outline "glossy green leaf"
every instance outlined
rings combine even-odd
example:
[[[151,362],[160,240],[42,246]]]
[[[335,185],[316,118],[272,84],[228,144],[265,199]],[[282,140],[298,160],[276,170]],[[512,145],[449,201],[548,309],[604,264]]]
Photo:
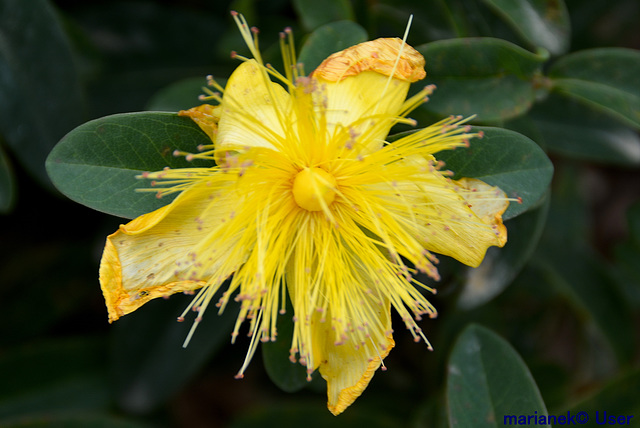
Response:
[[[487,121],[501,120],[521,115],[530,108],[536,97],[536,82],[540,75],[542,65],[548,58],[547,53],[534,54],[503,40],[491,38],[462,38],[434,42],[418,46],[417,50],[425,57],[427,76],[420,84],[435,84],[437,88],[430,100],[421,107],[433,113],[441,115],[477,115],[478,120]]]
[[[435,156],[446,163],[446,167],[455,173],[454,179],[465,177],[476,178],[492,185],[500,187],[510,198],[522,198],[522,203],[513,201],[503,216],[504,219],[512,218],[537,205],[549,186],[553,173],[553,165],[538,145],[528,138],[516,132],[500,128],[476,127],[475,130],[484,132],[484,137],[480,139],[476,138],[471,140],[469,148],[461,148],[451,151],[442,151]]]
[[[324,25],[315,30],[305,41],[300,51],[298,58],[298,62],[303,64],[305,72],[308,74],[314,70],[325,58],[334,53],[342,50],[359,43],[366,41],[368,37],[366,30],[356,23],[349,21],[339,21]]]
[[[453,348],[448,364],[446,391],[448,402],[449,420],[451,428],[467,428],[498,427],[517,424],[507,422],[509,416],[531,415],[535,412],[541,416],[547,416],[547,410],[534,380],[522,359],[509,343],[486,328],[472,324],[462,332]],[[550,426],[545,423],[538,426]]]
[[[549,76],[552,80],[554,90],[583,102],[599,110],[623,121],[636,128],[640,128],[640,79],[637,78],[640,73],[640,52],[635,50],[619,48],[602,48],[580,51],[566,56],[555,62],[549,72]]]
[[[320,2],[315,0],[294,0],[293,4],[305,29],[311,31],[321,26],[335,21],[348,20],[352,20],[354,16],[351,4],[348,0],[328,0]]]
[[[47,0],[22,1],[18,0],[0,0],[0,131],[20,162],[44,184],[51,185],[43,167],[46,156],[60,138],[81,121],[83,104],[80,91],[79,80],[71,50],[57,15]]]
[[[530,258],[537,245],[546,221],[550,198],[546,197],[544,203],[538,207],[529,211],[506,223],[508,234],[508,240],[504,248],[490,247],[481,265],[473,269],[469,268],[466,272],[464,286],[458,298],[457,304],[460,308],[468,310],[484,304],[502,292],[513,280]]]
[[[237,306],[231,303],[221,315],[217,315],[215,308],[211,308],[196,330],[188,346],[183,349],[183,344],[192,326],[193,319],[189,316],[185,317],[185,322],[176,322],[177,318],[189,305],[194,296],[175,295],[167,300],[158,300],[148,303],[134,313],[126,316],[115,323],[111,354],[114,390],[118,404],[124,409],[133,413],[146,413],[156,408],[179,391],[223,344],[231,340],[231,332],[237,316]],[[237,365],[239,369],[243,361],[239,360]],[[228,373],[230,378],[236,373]]]
[[[637,132],[617,120],[604,115],[590,107],[575,100],[558,95],[553,93],[549,98],[534,106],[526,117],[516,119],[505,126],[524,134],[533,139],[548,151],[562,156],[604,164],[631,166],[640,164],[640,137]]]
[[[9,160],[0,146],[0,214],[5,214],[11,211],[15,201],[15,181]]]
[[[65,136],[52,151],[47,160],[47,171],[53,182],[60,191],[73,200],[94,209],[125,218],[132,218],[156,209],[170,202],[170,197],[157,199],[154,192],[137,192],[136,189],[151,188],[150,181],[135,177],[146,171],[157,171],[167,166],[175,168],[209,165],[203,161],[187,162],[184,157],[173,157],[174,149],[195,153],[199,144],[209,144],[210,140],[191,119],[168,113],[149,112],[113,115],[88,122],[75,129]]]
[[[109,406],[105,352],[105,347],[99,340],[79,338],[49,341],[19,348],[6,349],[0,358],[0,373],[2,373],[2,388],[0,388],[0,426],[4,426],[5,422],[22,418],[66,413],[106,410]]]
[[[531,45],[535,47],[541,47],[556,55],[565,53],[569,49],[570,26],[569,15],[563,0],[523,0],[519,1],[507,0],[482,0],[508,22],[513,29]]]
[[[263,343],[261,347],[264,365],[269,378],[280,388],[286,392],[295,392],[305,387],[308,383],[306,379],[307,377],[306,368],[300,364],[292,362],[289,358],[293,335],[293,331],[294,323],[292,319],[293,310],[290,304],[287,305],[287,313],[278,317],[277,324],[277,331],[278,335],[276,341]]]

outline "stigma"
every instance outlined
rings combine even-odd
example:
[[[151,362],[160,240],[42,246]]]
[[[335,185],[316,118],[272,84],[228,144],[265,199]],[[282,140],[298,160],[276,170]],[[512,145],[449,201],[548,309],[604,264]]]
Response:
[[[334,201],[336,194],[336,180],[331,174],[320,168],[314,167],[302,169],[295,177],[292,190],[294,198],[298,206],[308,211],[321,211],[329,207]]]

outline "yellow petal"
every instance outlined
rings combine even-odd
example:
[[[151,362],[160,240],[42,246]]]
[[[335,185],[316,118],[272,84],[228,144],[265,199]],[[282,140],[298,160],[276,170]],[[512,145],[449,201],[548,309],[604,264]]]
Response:
[[[374,151],[380,148],[394,123],[394,119],[400,114],[411,83],[424,78],[424,59],[421,54],[400,39],[389,39],[370,41],[354,46],[330,56],[311,74],[322,90],[323,101],[326,106],[327,127],[330,135],[336,130],[349,129],[363,146],[365,153]]]
[[[464,179],[450,184],[437,192],[437,196],[427,197],[431,204],[431,213],[428,217],[430,224],[430,232],[424,239],[424,245],[427,250],[452,257],[469,266],[476,267],[480,265],[489,247],[494,246],[502,247],[506,243],[507,237],[506,229],[502,222],[502,216],[509,203],[504,193],[499,188],[490,186],[482,181],[473,179]]]
[[[216,140],[217,128],[220,117],[221,107],[219,106],[213,106],[208,104],[204,104],[187,110],[183,110],[178,113],[181,116],[190,117],[209,137],[214,143]]]
[[[218,149],[240,150],[252,147],[262,147],[275,149],[284,135],[283,118],[289,111],[289,96],[283,88],[269,80],[263,68],[254,60],[249,60],[240,65],[232,74],[227,83],[221,105],[221,114],[216,145]]]
[[[407,169],[419,167],[422,172],[419,180],[402,182],[397,183],[397,187],[409,204],[415,207],[415,214],[427,227],[416,237],[428,251],[452,257],[469,266],[476,267],[481,263],[489,246],[504,246],[507,239],[507,231],[502,222],[502,215],[508,206],[509,202],[504,192],[479,180],[466,178],[456,181],[448,179],[429,165],[428,160],[435,161],[433,157],[409,156],[403,161]],[[408,212],[406,221],[414,221]]]
[[[463,178],[454,182],[460,187],[459,193],[469,204],[474,214],[480,218],[484,223],[493,226],[496,233],[497,239],[497,246],[501,247],[505,245],[507,240],[507,233],[506,228],[502,221],[502,216],[508,207],[509,203],[504,192],[496,186],[492,186],[478,179],[467,178]]]
[[[314,77],[330,81],[339,81],[347,77],[357,75],[365,71],[372,71],[412,83],[422,79],[427,75],[424,70],[425,60],[421,54],[398,38],[381,38],[375,40],[362,43],[333,54],[323,61],[313,73]]]
[[[192,270],[192,255],[207,233],[224,224],[234,206],[231,202],[219,199],[212,201],[212,190],[205,188],[186,190],[170,204],[153,212],[139,217],[125,225],[121,225],[119,230],[108,236],[100,266],[100,282],[107,306],[110,323],[120,317],[135,310],[151,299],[162,297],[178,292],[195,290],[205,285],[211,275],[228,275],[233,272],[219,274],[217,270],[233,243],[220,243],[217,254],[221,255],[221,260],[213,260],[205,270],[200,270],[197,276],[186,277]],[[203,224],[207,225],[206,233],[202,228]]]
[[[365,71],[357,75],[337,82],[332,82],[318,79],[319,86],[324,90],[322,94],[325,98],[327,125],[327,130],[330,135],[343,129],[348,129],[363,146],[365,154],[380,149],[394,122],[392,121],[399,115],[407,94],[410,83],[397,79],[391,79],[384,75],[371,71]]]
[[[344,343],[336,345],[336,336],[328,321],[320,322],[318,316],[314,316],[312,321],[314,358],[320,373],[327,383],[328,409],[335,415],[340,414],[358,398],[366,388],[376,371],[395,344],[391,334],[386,332],[391,332],[390,309],[390,304],[388,300],[383,305],[372,301],[363,303],[377,306],[378,320],[383,327],[383,331],[374,336],[384,337],[385,343],[374,343],[374,338],[363,344],[355,344],[352,340],[348,340]],[[372,319],[370,325],[375,324]]]

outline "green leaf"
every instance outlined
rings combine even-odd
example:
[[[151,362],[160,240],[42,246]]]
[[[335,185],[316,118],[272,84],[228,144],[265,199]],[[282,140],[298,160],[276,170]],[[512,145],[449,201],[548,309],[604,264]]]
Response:
[[[304,43],[300,51],[298,58],[298,62],[303,64],[305,73],[309,74],[312,71],[325,59],[330,55],[359,43],[366,41],[368,37],[366,30],[359,25],[351,21],[338,21],[320,27],[310,34]]]
[[[488,329],[472,324],[462,332],[453,348],[449,361],[446,390],[449,408],[449,420],[451,428],[466,428],[499,427],[515,424],[506,422],[509,416],[530,415],[536,413],[540,416],[547,416],[547,411],[535,382],[523,360],[507,342]],[[539,426],[550,426],[544,423]]]
[[[76,412],[106,410],[109,406],[105,352],[105,348],[99,340],[79,338],[63,340],[59,339],[38,344],[5,350],[0,359],[0,373],[2,373],[2,387],[0,391],[0,425],[5,426],[4,422],[21,418]]]
[[[525,213],[510,221],[506,224],[508,232],[508,243],[502,248],[490,247],[481,265],[476,269],[467,268],[464,286],[458,298],[457,304],[461,309],[470,310],[485,303],[499,294],[510,284],[530,258],[538,243],[546,222],[549,205],[549,198],[545,197],[544,203],[538,207]]]
[[[294,0],[293,3],[304,28],[311,31],[323,25],[334,21],[347,20],[353,20],[354,14],[349,0],[328,0],[320,2],[315,0]]]
[[[523,0],[519,1],[507,0],[482,0],[505,20],[521,37],[534,47],[541,47],[556,55],[565,53],[569,49],[570,26],[569,15],[563,0]]]
[[[635,50],[619,48],[601,48],[581,51],[566,56],[558,60],[549,71],[549,76],[552,80],[553,89],[567,96],[575,98],[636,128],[640,128],[640,79],[636,78],[640,75],[640,52]]]
[[[113,379],[117,401],[122,408],[133,413],[146,413],[156,408],[179,391],[202,367],[207,361],[225,342],[230,341],[232,329],[237,317],[237,305],[231,303],[219,317],[213,307],[204,317],[186,348],[182,347],[192,325],[188,316],[182,324],[176,320],[192,300],[193,296],[175,295],[168,300],[158,300],[148,303],[134,313],[116,321],[112,343],[111,356]],[[238,369],[243,361],[238,360]]]
[[[279,388],[286,392],[295,392],[300,390],[307,385],[307,377],[306,368],[300,364],[291,362],[289,358],[290,354],[289,352],[292,343],[294,323],[290,316],[284,315],[279,315],[277,322],[277,329],[278,335],[276,341],[262,344],[262,353],[264,366],[269,377]],[[289,302],[287,306],[287,314],[292,314],[293,310]]]
[[[503,40],[491,38],[463,38],[438,41],[419,46],[416,49],[425,56],[427,76],[423,82],[436,84],[437,89],[427,102],[421,108],[440,115],[477,115],[478,120],[485,121],[502,120],[520,115],[530,108],[536,97],[536,87],[541,71],[541,66],[549,56],[545,53],[534,54]]]
[[[44,167],[45,158],[58,140],[81,121],[83,105],[78,76],[69,44],[56,14],[48,1],[44,0],[23,1],[19,0],[0,0],[0,131],[18,159],[30,173],[36,176],[42,184],[50,185]]]
[[[15,202],[15,181],[9,160],[0,146],[0,214],[5,214],[11,211]]]
[[[553,153],[572,158],[605,164],[631,166],[640,164],[640,136],[630,128],[619,121],[604,115],[590,107],[575,100],[553,94],[542,102],[535,105],[526,117],[517,119],[507,124],[509,128],[525,134],[533,139],[548,151]]]
[[[136,189],[151,188],[150,181],[135,178],[146,171],[157,171],[167,166],[177,168],[211,166],[206,162],[198,160],[187,162],[183,156],[177,157],[173,156],[174,149],[195,153],[199,144],[210,144],[210,140],[190,118],[168,113],[149,112],[112,115],[88,122],[75,129],[65,136],[52,151],[46,162],[47,171],[53,182],[60,191],[73,200],[94,209],[125,218],[133,218],[161,207],[170,202],[172,197],[157,199],[154,192],[136,192]]]
[[[553,165],[545,154],[535,142],[520,134],[506,129],[483,127],[474,127],[474,131],[483,131],[484,137],[480,139],[476,138],[471,140],[469,148],[461,148],[451,151],[443,151],[436,154],[436,158],[445,162],[447,168],[455,172],[454,179],[466,177],[479,179],[491,185],[500,187],[510,198],[522,198],[522,203],[513,201],[503,216],[505,220],[515,217],[531,208],[535,207],[546,192],[553,174]]]

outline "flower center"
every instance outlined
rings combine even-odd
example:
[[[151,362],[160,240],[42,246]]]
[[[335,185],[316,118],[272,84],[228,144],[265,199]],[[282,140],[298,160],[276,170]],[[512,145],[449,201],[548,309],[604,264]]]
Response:
[[[300,207],[309,211],[321,211],[323,206],[328,206],[335,200],[335,194],[336,180],[332,175],[320,168],[312,167],[314,168],[305,168],[296,175],[293,185],[293,195],[296,202]]]

